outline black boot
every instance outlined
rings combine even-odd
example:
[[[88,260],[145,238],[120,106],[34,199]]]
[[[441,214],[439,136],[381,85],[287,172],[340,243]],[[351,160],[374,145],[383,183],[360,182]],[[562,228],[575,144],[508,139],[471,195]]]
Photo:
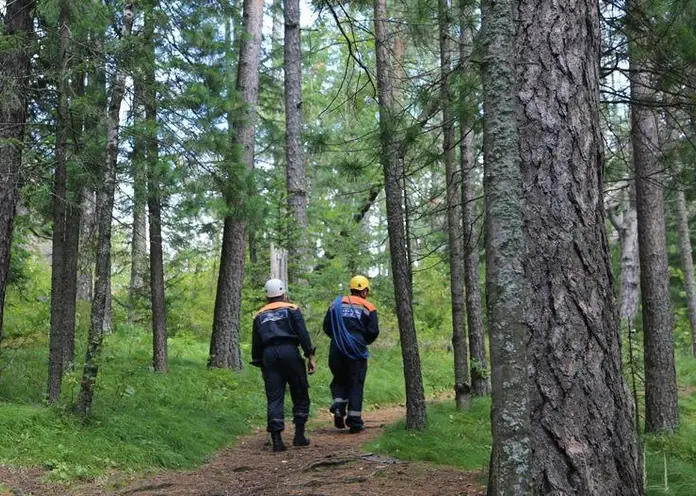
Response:
[[[273,448],[273,452],[281,452],[287,449],[282,439],[281,431],[271,432],[271,437]]]
[[[293,446],[299,447],[303,446],[307,446],[310,444],[310,440],[305,436],[305,423],[296,423],[295,426],[295,433],[293,441]]]

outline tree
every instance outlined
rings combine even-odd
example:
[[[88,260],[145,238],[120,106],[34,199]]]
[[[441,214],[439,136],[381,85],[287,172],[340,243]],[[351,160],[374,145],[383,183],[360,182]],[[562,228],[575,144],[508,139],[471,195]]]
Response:
[[[456,139],[454,121],[451,110],[453,102],[450,86],[451,70],[451,32],[450,6],[448,0],[439,0],[438,8],[441,72],[441,98],[443,145],[443,160],[445,165],[447,217],[450,267],[450,284],[453,328],[452,341],[454,358],[455,402],[459,409],[467,407],[469,401],[468,350],[466,336],[466,304],[464,280],[464,266],[463,221],[461,205],[462,195],[461,170],[457,167],[456,152]]]
[[[2,31],[3,38],[11,42],[0,51],[0,136],[0,342],[2,338],[2,330],[4,303],[10,264],[10,252],[14,220],[20,186],[22,182],[22,159],[25,129],[27,118],[27,94],[30,68],[32,24],[35,0],[16,0],[6,4],[6,9]]]
[[[476,201],[474,173],[476,166],[474,155],[474,141],[473,108],[477,106],[477,102],[473,102],[471,84],[465,84],[474,76],[470,61],[473,47],[473,6],[469,0],[460,0],[460,13],[459,66],[462,87],[460,91],[465,92],[460,97],[460,152],[462,196],[464,258],[464,273],[466,293],[466,311],[468,326],[470,361],[471,391],[474,396],[484,396],[490,392],[490,383],[487,371],[487,358],[479,281],[479,242],[477,205]]]
[[[91,407],[104,334],[104,322],[107,315],[110,289],[111,251],[111,224],[116,183],[116,168],[118,159],[120,111],[125,91],[126,75],[123,69],[124,57],[119,57],[116,63],[116,74],[113,80],[107,111],[107,134],[106,159],[100,174],[101,183],[97,193],[97,207],[98,229],[97,255],[95,271],[96,278],[91,310],[88,343],[80,390],[76,407],[76,411],[84,417],[88,416]],[[124,7],[122,38],[124,45],[129,41],[133,24],[133,3],[126,3]]]
[[[646,432],[671,431],[679,427],[679,418],[673,333],[674,323],[670,306],[668,261],[667,256],[663,186],[664,175],[662,171],[657,119],[651,105],[655,98],[649,67],[642,58],[636,43],[633,39],[629,44],[630,58],[629,62],[631,97],[631,135],[636,182],[636,198],[643,326],[645,374],[645,428]],[[639,1],[634,1],[627,5],[628,20],[633,38],[640,38],[639,26],[643,26],[642,17],[645,5]]]
[[[484,183],[487,311],[490,337],[492,404],[492,429],[493,441],[490,465],[488,492],[489,496],[527,494],[530,481],[530,424],[528,399],[527,336],[523,318],[526,298],[523,259],[524,250],[521,171],[518,159],[518,142],[516,92],[515,30],[513,19],[515,0],[501,1],[486,0],[481,3],[482,23],[482,78],[484,113]]]
[[[599,121],[599,8],[595,0],[576,3],[571,9],[566,5],[520,0],[516,7],[517,35],[519,151],[524,204],[525,274],[528,282],[526,322],[528,337],[532,461],[530,479],[532,494],[643,495],[638,438],[633,425],[633,407],[622,372],[619,324],[614,294],[603,204],[602,136]]]
[[[303,112],[301,86],[302,80],[300,13],[300,0],[284,0],[285,33],[284,40],[285,102],[285,110],[286,128],[285,133],[286,155],[287,199],[289,212],[293,220],[294,228],[290,241],[289,259],[291,268],[295,265],[295,270],[291,270],[291,276],[295,280],[298,272],[307,263],[303,261],[306,241],[308,191],[301,136],[303,121]]]
[[[396,117],[393,106],[393,90],[389,52],[389,38],[386,0],[375,0],[374,12],[375,45],[377,69],[377,83],[380,121],[379,126],[381,149],[381,161],[384,173],[391,265],[393,278],[405,379],[407,412],[406,425],[407,429],[424,429],[426,424],[426,410],[417,338],[413,316],[411,266],[408,261],[407,244],[404,222],[403,201],[401,182],[404,174],[403,161],[399,159],[398,146],[396,139]]]
[[[676,190],[676,209],[679,235],[681,263],[684,279],[684,286],[686,295],[688,315],[691,330],[692,342],[692,356],[696,358],[696,282],[694,274],[694,267],[691,242],[690,238],[689,219],[686,197],[685,193],[683,189]]]
[[[147,186],[146,192],[149,215],[150,251],[150,281],[153,345],[153,367],[155,371],[166,372],[168,368],[167,332],[162,233],[161,196],[161,184],[162,180],[158,158],[159,152],[157,113],[156,50],[155,39],[155,9],[158,4],[158,0],[151,0],[148,4],[144,19],[143,38],[146,60],[145,84],[143,93],[145,105],[146,134]]]
[[[249,180],[244,178],[254,167],[254,134],[258,96],[260,52],[263,0],[243,0],[243,33],[240,44],[239,62],[237,72],[236,90],[241,96],[244,106],[243,110],[235,112],[231,129],[233,149],[227,158],[227,183],[224,189],[224,197],[229,210],[224,220],[222,247],[208,366],[223,368],[242,369],[242,363],[239,339],[242,287],[244,272],[246,245],[245,200],[250,191]],[[242,190],[238,189],[241,177]]]

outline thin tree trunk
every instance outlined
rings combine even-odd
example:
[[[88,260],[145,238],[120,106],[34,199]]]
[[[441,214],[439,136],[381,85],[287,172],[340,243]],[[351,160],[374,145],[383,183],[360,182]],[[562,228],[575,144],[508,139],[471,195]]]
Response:
[[[637,208],[643,326],[645,374],[645,432],[672,431],[679,427],[679,418],[673,332],[674,322],[670,306],[669,283],[663,190],[664,175],[660,161],[657,120],[653,110],[649,106],[655,96],[647,69],[637,58],[630,44],[631,103],[631,132],[636,180],[636,204]],[[643,6],[638,2],[627,6],[628,16],[639,16]]]
[[[299,0],[284,0],[284,12],[285,24],[284,47],[285,97],[285,108],[286,128],[285,132],[286,158],[286,172],[288,199],[288,208],[294,225],[289,248],[290,276],[294,282],[305,268],[307,219],[307,181],[301,137],[301,132],[303,126],[301,80],[301,55],[300,4]]]
[[[230,368],[240,370],[242,366],[241,351],[239,345],[240,319],[246,248],[246,220],[240,211],[246,195],[247,191],[225,191],[225,196],[230,212],[224,219],[222,249],[208,367]],[[229,175],[237,173],[234,169],[235,162],[244,164],[249,171],[254,167],[254,134],[258,96],[261,32],[263,12],[263,0],[244,0],[243,9],[243,35],[241,39],[236,87],[246,106],[245,111],[234,115],[234,125],[230,131],[232,135],[231,145],[233,149],[239,148],[243,150],[241,156],[229,156]]]
[[[475,105],[462,105],[460,116],[460,154],[462,181],[462,202],[465,282],[471,377],[471,392],[473,396],[484,396],[490,393],[490,385],[482,311],[481,293],[479,282],[479,235],[474,172],[476,167],[474,156],[474,132],[473,127],[474,117],[467,108],[473,108]],[[468,73],[473,70],[470,63],[473,46],[473,8],[467,0],[460,0],[460,38],[459,43],[460,69],[463,78],[470,77]]]
[[[111,224],[115,192],[119,139],[119,120],[121,105],[125,91],[125,72],[121,69],[123,60],[117,62],[117,73],[114,80],[107,112],[107,137],[106,160],[102,171],[101,182],[97,196],[98,226],[99,230],[96,267],[96,279],[90,321],[88,346],[76,411],[85,418],[90,413],[104,334],[104,322],[107,315],[110,289],[111,245]],[[133,22],[133,3],[128,3],[124,5],[123,22],[123,41],[130,39]]]
[[[91,301],[93,296],[93,272],[95,263],[94,256],[94,238],[96,230],[96,196],[94,190],[89,186],[84,186],[82,195],[78,263],[77,288],[77,299],[83,301]]]
[[[57,81],[58,94],[55,157],[55,169],[52,196],[53,224],[51,281],[51,306],[49,344],[48,401],[54,403],[60,395],[63,373],[63,354],[66,337],[64,328],[65,296],[64,290],[66,229],[67,178],[68,129],[68,54],[71,33],[69,25],[70,19],[70,5],[68,0],[60,0],[59,5],[59,29],[60,37],[58,63],[60,68]]]
[[[450,87],[451,65],[451,32],[450,6],[448,0],[439,0],[438,5],[441,75],[441,98],[443,141],[443,159],[445,164],[448,235],[450,267],[451,308],[453,329],[452,338],[454,360],[455,396],[455,403],[458,409],[468,407],[470,396],[468,369],[468,349],[466,335],[466,302],[464,280],[463,220],[461,208],[461,171],[456,162],[456,139],[454,122],[451,110],[453,105]]]
[[[696,359],[696,283],[694,273],[694,267],[690,234],[688,210],[684,190],[680,188],[676,193],[676,205],[678,226],[680,245],[680,252],[681,262],[684,279],[684,284],[687,302],[688,316],[690,324],[692,340],[692,354]]]
[[[597,0],[580,1],[572,5],[520,0],[517,7],[517,56],[519,151],[523,181],[525,252],[525,272],[528,283],[526,320],[528,335],[529,376],[532,442],[531,494],[566,494],[594,496],[643,494],[638,437],[633,426],[634,408],[622,372],[619,319],[612,284],[611,260],[606,234],[603,201],[602,134],[599,113],[599,70],[600,38],[599,8]]]
[[[156,0],[147,5],[149,10],[145,13],[144,40],[148,56],[144,90],[147,137],[147,202],[149,213],[150,251],[150,280],[153,342],[153,367],[156,372],[168,372],[168,357],[165,290],[163,256],[161,202],[161,175],[159,171],[158,157],[159,151],[157,129],[157,91],[155,69],[156,71],[154,11],[157,5]]]
[[[2,339],[4,303],[8,279],[13,226],[21,181],[22,157],[24,142],[25,124],[27,120],[27,93],[30,68],[32,23],[35,0],[15,0],[6,3],[3,31],[4,36],[15,36],[18,42],[11,46],[4,47],[0,54],[0,131],[0,342]]]
[[[133,180],[133,192],[132,215],[133,221],[131,235],[131,268],[128,299],[128,320],[132,323],[135,319],[135,308],[138,298],[142,296],[145,284],[145,275],[147,268],[147,188],[148,190],[146,155],[147,140],[142,124],[144,120],[144,114],[143,105],[145,89],[142,81],[136,80],[134,83],[133,114],[136,125],[131,156],[131,176]]]
[[[614,226],[618,231],[621,248],[620,287],[619,293],[620,297],[619,315],[622,320],[628,322],[631,327],[638,312],[639,285],[638,227],[635,196],[635,180],[631,177],[622,208],[621,222]]]
[[[403,200],[401,182],[403,175],[403,162],[398,158],[396,138],[397,126],[393,106],[393,89],[389,51],[389,38],[386,0],[374,0],[374,17],[377,71],[377,80],[380,120],[381,161],[384,172],[390,253],[403,362],[406,394],[406,429],[424,429],[427,421],[420,361],[415,324],[413,317],[411,271],[408,261],[407,245],[404,224]]]
[[[530,425],[528,400],[527,335],[523,319],[525,300],[525,283],[523,267],[523,230],[521,174],[518,158],[518,144],[515,59],[515,31],[513,16],[515,4],[513,0],[500,1],[486,0],[481,3],[483,44],[482,78],[484,113],[484,182],[487,309],[490,337],[492,404],[491,418],[493,439],[489,473],[488,496],[495,496],[528,494],[530,466]]]

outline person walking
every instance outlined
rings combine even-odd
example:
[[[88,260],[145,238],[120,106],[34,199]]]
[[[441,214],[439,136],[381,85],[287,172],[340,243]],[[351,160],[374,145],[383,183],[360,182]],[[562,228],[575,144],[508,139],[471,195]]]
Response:
[[[350,433],[358,433],[364,429],[364,422],[362,416],[363,390],[367,372],[367,364],[369,355],[368,346],[376,340],[379,334],[378,318],[376,307],[367,300],[370,290],[369,280],[361,275],[355,275],[350,282],[350,296],[340,296],[333,301],[324,317],[323,330],[331,339],[329,358],[329,366],[333,376],[330,387],[333,399],[330,411],[334,417],[334,424],[338,429],[349,427]]]
[[[284,406],[286,383],[289,387],[293,406],[293,420],[295,427],[294,446],[308,446],[310,441],[305,434],[305,427],[309,414],[310,402],[307,372],[312,375],[316,370],[315,349],[306,328],[302,312],[298,306],[287,301],[284,282],[278,279],[269,279],[265,285],[267,304],[258,311],[253,321],[252,344],[252,365],[262,368],[267,402],[267,430],[271,435],[273,451],[278,452],[287,450],[281,435],[284,429]],[[307,369],[298,349],[299,344],[307,360]]]

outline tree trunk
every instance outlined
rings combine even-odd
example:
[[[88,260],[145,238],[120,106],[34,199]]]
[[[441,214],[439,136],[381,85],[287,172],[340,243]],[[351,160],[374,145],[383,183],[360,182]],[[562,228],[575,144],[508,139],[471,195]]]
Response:
[[[242,368],[241,351],[239,345],[240,318],[246,247],[246,220],[241,208],[246,200],[247,191],[225,191],[225,197],[230,211],[224,221],[222,249],[208,367],[232,368],[238,370]],[[254,161],[254,135],[258,94],[260,54],[263,0],[244,0],[243,9],[243,35],[241,39],[237,76],[236,89],[241,95],[246,107],[243,112],[235,113],[233,125],[230,131],[232,149],[242,148],[242,156],[230,156],[228,162],[230,175],[238,173],[235,169],[235,163],[242,163],[249,171],[253,169]]]
[[[145,275],[147,268],[147,188],[148,190],[146,155],[147,139],[142,124],[144,120],[143,104],[145,97],[145,89],[142,81],[136,80],[134,83],[133,114],[136,125],[131,156],[131,176],[133,180],[133,190],[132,217],[133,221],[131,235],[131,268],[128,299],[128,320],[132,323],[135,319],[135,309],[138,298],[142,297],[145,284]]]
[[[484,183],[487,311],[490,336],[492,407],[491,415],[493,440],[489,474],[488,495],[493,496],[528,494],[530,463],[530,427],[528,397],[527,338],[523,317],[526,298],[523,265],[523,231],[521,175],[518,159],[518,143],[516,95],[514,5],[514,0],[499,1],[486,0],[481,3],[483,44],[482,75],[484,113]]]
[[[154,10],[159,2],[155,0],[148,4],[148,10],[145,14],[144,35],[144,41],[148,56],[144,91],[145,111],[147,135],[147,204],[149,212],[150,252],[150,280],[153,344],[153,369],[158,372],[168,372],[168,356],[165,289],[162,239],[161,192],[160,185],[162,181],[158,161],[159,150],[157,128],[157,104],[156,61],[154,37],[155,33],[155,15]]]
[[[301,53],[300,4],[299,0],[284,0],[285,31],[284,38],[285,103],[286,128],[285,133],[286,157],[286,171],[289,213],[292,217],[293,225],[289,247],[290,275],[293,281],[297,280],[298,274],[305,270],[307,218],[307,180],[303,154],[301,135],[303,125],[301,81]]]
[[[692,354],[696,359],[696,283],[694,273],[694,268],[690,236],[689,219],[687,204],[683,188],[676,191],[676,204],[678,228],[679,233],[681,262],[684,279],[684,284],[687,302],[688,316],[691,330],[692,342]]]
[[[620,335],[603,206],[602,135],[599,112],[599,61],[600,47],[599,6],[595,0],[566,4],[520,0],[517,7],[517,40],[519,153],[523,178],[525,253],[525,272],[528,283],[526,322],[528,335],[532,451],[531,494],[571,494],[592,496],[644,494],[638,440],[633,424],[634,408],[622,373]]]
[[[96,230],[96,196],[94,190],[89,186],[84,186],[82,195],[78,263],[77,286],[77,299],[83,301],[91,301],[93,296],[93,272],[95,263],[94,256],[94,238]]]
[[[18,43],[4,47],[0,54],[0,121],[0,199],[0,342],[2,338],[4,303],[8,279],[13,226],[21,181],[22,155],[24,143],[25,124],[27,120],[27,92],[30,69],[32,23],[35,0],[16,0],[11,2],[7,2],[2,33],[6,36],[16,36]]]
[[[649,104],[655,98],[647,68],[637,59],[629,44],[630,58],[629,68],[631,76],[631,133],[636,181],[636,199],[638,226],[638,241],[640,261],[640,280],[642,304],[645,372],[645,432],[672,431],[679,427],[679,419],[673,333],[674,323],[670,306],[668,261],[667,256],[663,188],[664,177],[660,160],[657,119]],[[638,15],[642,10],[641,3],[627,5],[627,16]]]
[[[60,0],[59,5],[59,29],[60,37],[58,63],[59,67],[57,84],[58,92],[55,157],[55,167],[52,197],[53,223],[51,283],[51,302],[49,344],[48,401],[54,403],[60,395],[63,373],[63,362],[64,344],[66,340],[66,331],[63,327],[66,295],[64,291],[66,230],[68,127],[68,83],[69,79],[68,68],[68,54],[71,33],[69,25],[70,19],[70,6],[68,0]]]
[[[479,239],[477,206],[476,201],[474,171],[476,166],[474,156],[474,117],[466,108],[473,108],[476,104],[462,105],[460,117],[460,154],[462,181],[462,199],[465,284],[469,342],[471,381],[471,391],[473,396],[484,396],[490,393],[490,382],[489,378],[484,327],[483,323],[481,295],[479,283]],[[460,68],[463,77],[467,77],[469,71],[473,71],[470,62],[473,46],[473,15],[469,0],[460,0],[460,37],[459,44]]]
[[[453,331],[452,340],[454,360],[455,402],[458,409],[468,407],[470,396],[468,369],[468,349],[466,337],[466,302],[464,280],[464,267],[463,222],[461,207],[461,171],[456,164],[456,142],[454,121],[450,111],[453,105],[449,79],[451,74],[451,47],[450,43],[451,33],[450,6],[448,0],[439,0],[438,4],[441,74],[441,98],[443,141],[443,158],[446,176],[446,194],[450,272],[451,306]]]
[[[270,247],[270,277],[282,280],[287,286],[288,280],[288,253],[284,248],[276,246],[275,242],[271,242]]]
[[[621,319],[626,321],[632,327],[634,321],[638,311],[639,288],[638,235],[638,227],[635,194],[635,180],[631,177],[622,208],[621,222],[614,226],[618,231],[621,248],[620,287],[619,293],[620,297],[619,315]]]
[[[401,182],[403,175],[403,162],[398,158],[396,138],[397,127],[393,106],[393,90],[389,52],[388,18],[385,0],[374,0],[374,17],[380,123],[381,161],[384,172],[390,253],[403,362],[406,394],[406,405],[407,409],[406,424],[407,429],[424,429],[427,421],[420,361],[412,304],[411,267],[408,262],[407,243],[405,232]]]
[[[121,105],[125,90],[125,71],[121,70],[124,60],[117,62],[116,73],[107,110],[107,139],[106,158],[102,172],[100,185],[97,196],[98,228],[99,232],[95,273],[96,277],[90,320],[88,346],[76,411],[85,418],[90,412],[103,340],[105,319],[107,315],[110,289],[111,225],[115,190],[119,140],[119,120]],[[123,22],[123,42],[130,38],[133,22],[133,3],[126,3],[124,7]]]

